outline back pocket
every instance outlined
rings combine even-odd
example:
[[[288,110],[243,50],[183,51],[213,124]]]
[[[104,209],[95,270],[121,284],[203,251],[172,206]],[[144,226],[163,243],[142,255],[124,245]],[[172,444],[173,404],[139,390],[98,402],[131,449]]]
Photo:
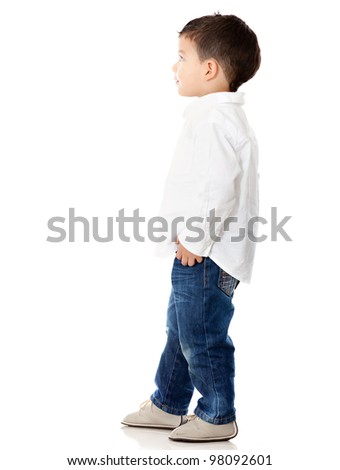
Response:
[[[218,286],[227,296],[232,297],[234,292],[240,281],[235,278],[220,268],[219,276],[218,281]]]

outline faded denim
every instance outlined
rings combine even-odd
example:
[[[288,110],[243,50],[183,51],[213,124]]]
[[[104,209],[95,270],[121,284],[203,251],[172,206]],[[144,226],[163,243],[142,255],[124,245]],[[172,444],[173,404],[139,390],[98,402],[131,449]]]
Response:
[[[226,424],[237,419],[234,404],[234,378],[235,374],[234,355],[234,345],[228,334],[228,328],[234,312],[234,307],[232,301],[234,293],[239,281],[224,271],[208,257],[204,257],[202,262],[191,267],[182,265],[180,260],[175,257],[171,275],[172,285],[167,314],[167,342],[161,357],[155,380],[157,389],[150,398],[158,408],[175,415],[186,415],[195,387],[202,396],[198,401],[194,413],[204,421],[214,424]]]

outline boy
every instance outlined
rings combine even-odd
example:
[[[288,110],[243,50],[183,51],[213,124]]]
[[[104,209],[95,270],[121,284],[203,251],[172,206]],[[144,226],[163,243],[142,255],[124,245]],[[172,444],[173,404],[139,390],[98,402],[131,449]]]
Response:
[[[172,429],[169,439],[194,442],[227,440],[235,437],[238,431],[234,403],[234,347],[227,331],[234,311],[232,299],[239,281],[250,282],[255,248],[249,220],[258,215],[258,161],[256,141],[242,109],[243,93],[237,92],[239,86],[254,76],[260,65],[260,52],[256,35],[242,20],[232,15],[222,15],[218,13],[191,20],[179,34],[179,60],[173,67],[178,93],[183,96],[199,97],[189,104],[184,114],[185,123],[166,182],[160,213],[172,228],[172,233],[157,248],[160,253],[176,253],[172,270],[172,286],[167,315],[167,342],[160,361],[155,380],[157,389],[138,411],[125,417],[122,423],[131,426],[165,428]],[[195,387],[202,395],[192,416],[186,416]]]

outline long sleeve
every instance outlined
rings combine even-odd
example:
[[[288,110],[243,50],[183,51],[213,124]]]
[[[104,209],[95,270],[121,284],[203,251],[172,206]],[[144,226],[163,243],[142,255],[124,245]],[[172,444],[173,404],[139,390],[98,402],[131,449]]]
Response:
[[[248,235],[249,221],[259,213],[258,162],[258,148],[255,136],[249,124],[243,109],[244,97],[242,92],[221,92],[203,96],[189,103],[183,114],[184,120],[182,131],[177,142],[164,187],[163,195],[159,210],[160,222],[162,235],[156,244],[155,251],[156,256],[173,255],[178,248],[176,239],[193,254],[211,258],[217,265],[240,281],[249,283],[251,278],[256,244]],[[215,217],[215,221],[209,221],[210,216]]]
[[[178,238],[181,244],[192,253],[201,256],[208,256],[216,239],[222,232],[224,223],[230,214],[237,200],[237,187],[236,182],[241,170],[235,151],[228,139],[226,131],[221,125],[214,122],[206,121],[195,129],[193,154],[191,170],[195,184],[190,187],[190,194],[188,194],[192,208],[191,218],[191,226],[189,226],[190,220],[186,219],[186,227],[182,228],[178,234]],[[209,215],[216,218],[215,222],[209,221]]]

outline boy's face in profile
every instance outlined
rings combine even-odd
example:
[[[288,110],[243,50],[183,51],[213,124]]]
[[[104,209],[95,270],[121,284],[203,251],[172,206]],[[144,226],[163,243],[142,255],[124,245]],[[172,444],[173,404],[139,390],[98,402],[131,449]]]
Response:
[[[175,74],[175,78],[178,92],[181,96],[196,96],[200,97],[206,93],[204,87],[206,80],[204,79],[205,75],[205,70],[204,63],[201,63],[196,50],[194,42],[183,35],[179,39],[179,60],[173,65],[172,69]]]

